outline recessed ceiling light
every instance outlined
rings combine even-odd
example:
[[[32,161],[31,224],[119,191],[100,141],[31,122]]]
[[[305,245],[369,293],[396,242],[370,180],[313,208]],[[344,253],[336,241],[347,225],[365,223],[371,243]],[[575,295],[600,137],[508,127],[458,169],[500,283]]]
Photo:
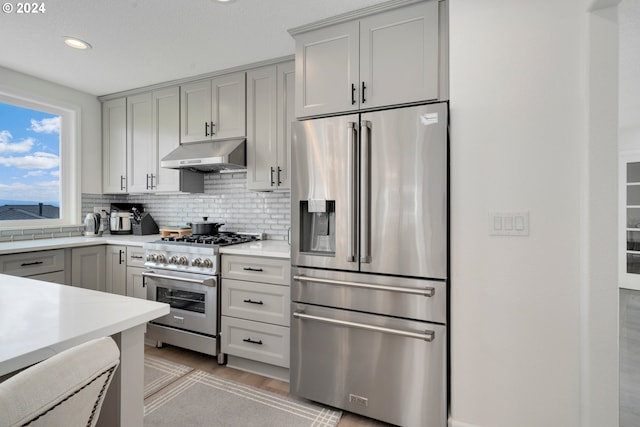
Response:
[[[91,49],[92,47],[89,43],[80,39],[74,37],[70,37],[66,36],[68,37],[64,37],[64,43],[68,46],[77,49],[85,50],[86,49]]]
[[[216,0],[217,2],[224,3],[231,3],[235,1],[236,0]]]

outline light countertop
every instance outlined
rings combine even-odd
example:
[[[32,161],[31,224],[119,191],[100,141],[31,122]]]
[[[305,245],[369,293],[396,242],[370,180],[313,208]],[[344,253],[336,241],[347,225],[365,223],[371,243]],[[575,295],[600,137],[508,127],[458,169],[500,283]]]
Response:
[[[106,234],[100,237],[83,237],[85,236],[43,239],[17,241],[0,243],[0,255],[5,254],[29,252],[33,251],[88,246],[106,244],[134,246],[142,247],[146,243],[155,241],[160,239],[160,234],[140,236],[131,235],[114,235]]]
[[[0,255],[35,251],[88,246],[104,244],[134,246],[141,247],[146,243],[153,242],[160,239],[160,234],[143,236],[129,235],[114,235],[106,234],[100,237],[85,237],[81,236],[75,237],[56,238],[18,241],[0,243]],[[290,255],[290,246],[286,241],[272,240],[262,240],[252,242],[221,247],[220,253],[289,259]]]
[[[227,254],[257,256],[286,259],[290,259],[290,246],[287,241],[271,240],[262,240],[251,242],[220,247],[220,254]]]
[[[169,305],[157,302],[30,279],[0,274],[0,291],[3,296],[0,300],[0,376],[40,361],[71,347],[91,339],[112,335],[145,323],[156,318],[169,313]]]

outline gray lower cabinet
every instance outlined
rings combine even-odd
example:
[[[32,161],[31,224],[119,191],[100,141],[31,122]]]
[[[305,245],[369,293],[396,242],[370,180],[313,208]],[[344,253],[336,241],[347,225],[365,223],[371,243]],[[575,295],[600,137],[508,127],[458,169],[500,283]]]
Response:
[[[146,299],[146,291],[142,279],[142,273],[144,270],[144,249],[139,247],[120,245],[109,245],[107,248],[106,287],[108,292],[145,299]]]
[[[126,267],[127,247],[123,245],[108,245],[106,248],[106,291],[112,293],[122,295],[126,295]]]
[[[83,288],[101,291],[106,291],[105,268],[105,245],[98,245],[71,249],[71,285]]]
[[[221,349],[228,357],[228,366],[259,373],[288,382],[289,354],[290,295],[289,260],[247,256],[230,255],[222,254],[221,306]]]
[[[31,278],[44,281],[65,284],[65,254],[64,249],[39,251],[4,255],[0,256],[0,273],[4,274]]]

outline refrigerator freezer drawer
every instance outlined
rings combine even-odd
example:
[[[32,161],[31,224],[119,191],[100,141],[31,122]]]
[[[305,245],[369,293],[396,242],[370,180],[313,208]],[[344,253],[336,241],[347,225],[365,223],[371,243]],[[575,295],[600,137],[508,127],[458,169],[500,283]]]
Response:
[[[401,426],[441,427],[447,424],[446,391],[446,327],[441,325],[385,317],[329,308],[292,303],[290,388],[291,394]]]
[[[292,268],[291,300],[295,302],[308,303],[399,317],[441,323],[446,323],[446,282],[442,281],[384,276],[303,268]]]

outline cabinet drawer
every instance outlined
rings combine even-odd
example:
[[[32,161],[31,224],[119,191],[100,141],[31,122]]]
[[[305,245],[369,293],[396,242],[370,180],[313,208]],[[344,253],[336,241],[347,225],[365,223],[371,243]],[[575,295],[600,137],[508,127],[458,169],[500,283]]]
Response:
[[[270,283],[284,285],[289,285],[290,281],[290,264],[288,260],[259,257],[229,255],[222,255],[222,277],[263,283]]]
[[[64,270],[64,249],[41,251],[0,256],[0,272],[6,274],[25,277],[40,274]]]
[[[223,279],[222,284],[221,313],[224,315],[264,322],[285,326],[289,326],[290,320],[289,316],[290,310],[290,288],[286,286],[266,284],[251,282],[239,281],[231,279]]]
[[[127,266],[132,267],[144,267],[145,257],[144,258],[145,252],[144,248],[140,247],[136,247],[128,246],[127,249]]]
[[[222,352],[232,355],[287,368],[289,367],[289,328],[280,326],[222,316],[221,325],[221,346]]]

